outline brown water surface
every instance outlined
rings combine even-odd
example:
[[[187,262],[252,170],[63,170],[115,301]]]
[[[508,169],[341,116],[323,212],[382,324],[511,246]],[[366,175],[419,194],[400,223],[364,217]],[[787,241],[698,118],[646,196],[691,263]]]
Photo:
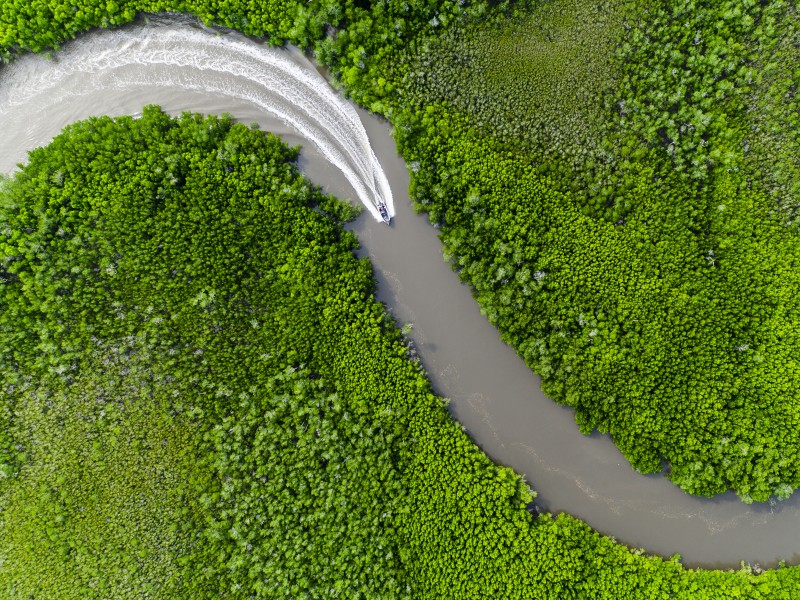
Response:
[[[379,296],[401,323],[414,323],[412,337],[437,392],[451,399],[451,412],[494,461],[513,467],[540,493],[536,503],[544,510],[574,514],[602,533],[615,536],[620,542],[666,556],[679,552],[690,565],[738,567],[740,560],[772,567],[781,559],[792,565],[800,562],[800,500],[797,495],[777,505],[745,505],[732,493],[708,500],[689,496],[661,476],[644,476],[634,472],[607,435],[581,436],[570,409],[558,406],[539,391],[539,378],[530,371],[482,315],[470,291],[442,259],[442,247],[426,217],[412,212],[407,191],[410,176],[396,150],[389,125],[360,109],[358,113],[393,192],[396,215],[390,227],[379,223],[365,213],[351,227],[362,241],[361,254],[371,258],[379,284]],[[102,63],[103,49],[114,42],[114,32],[97,30],[66,46],[65,52],[49,62],[39,57],[25,57],[12,69],[0,69],[0,94],[12,84],[22,90],[35,73],[55,73],[66,66],[59,56],[92,64],[90,70],[71,76],[68,85],[50,86],[40,77],[26,104],[17,111],[0,112],[4,142],[0,157],[0,172],[8,172],[25,157],[25,150],[47,143],[64,125],[91,115],[140,114],[142,105],[155,102],[172,114],[187,110],[210,114],[228,112],[241,121],[281,134],[289,143],[304,143],[299,166],[315,181],[340,197],[357,197],[343,173],[282,120],[271,117],[252,99],[263,91],[237,74],[170,64],[171,42],[157,34],[181,28],[197,28],[218,41],[218,34],[204,30],[183,17],[169,17],[123,28],[129,32],[152,35],[148,42],[164,53],[163,65],[144,64],[134,50],[126,60]],[[270,49],[249,41],[260,52],[283,52],[301,69],[316,74],[315,67],[299,53]],[[210,44],[207,52],[218,52],[225,63],[226,45]],[[237,34],[224,33],[237,43],[246,39]],[[345,136],[333,142],[344,145],[353,142]]]

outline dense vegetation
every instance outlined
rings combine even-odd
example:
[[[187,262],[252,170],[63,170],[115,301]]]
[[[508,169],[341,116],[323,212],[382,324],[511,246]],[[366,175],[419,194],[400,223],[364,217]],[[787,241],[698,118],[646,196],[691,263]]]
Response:
[[[326,328],[383,321],[381,306],[369,302],[370,267],[351,256],[354,239],[334,224],[325,210],[347,216],[352,210],[318,194],[289,163],[297,155],[274,138],[222,120],[186,116],[178,123],[156,109],[146,109],[143,119],[99,119],[73,125],[47,149],[33,152],[28,167],[3,192],[2,334],[3,406],[12,416],[4,431],[14,455],[0,492],[0,587],[6,597],[88,598],[199,597],[286,597],[306,592],[328,597],[336,589],[406,598],[391,521],[402,491],[392,458],[403,441],[388,413],[371,417],[367,402],[379,388],[361,388],[357,372],[324,347],[337,337],[313,334]],[[321,372],[346,386],[347,403],[319,376]],[[336,377],[335,367],[344,368],[351,378]],[[416,373],[414,365],[402,363],[409,375]]]
[[[582,431],[607,431],[638,471],[660,471],[665,457],[673,480],[689,493],[711,495],[733,487],[746,502],[787,497],[800,483],[797,379],[798,279],[800,241],[793,225],[798,148],[794,134],[796,71],[792,64],[797,14],[784,4],[665,3],[645,11],[629,3],[608,3],[582,9],[587,18],[569,19],[571,3],[556,2],[533,10],[528,24],[510,24],[502,18],[484,28],[457,30],[437,43],[447,51],[423,52],[410,76],[416,108],[399,116],[404,153],[418,168],[414,187],[419,203],[441,227],[446,254],[475,289],[486,314],[543,380],[543,389],[552,397],[574,407]],[[601,59],[616,47],[613,66],[559,48],[584,35]],[[532,57],[518,50],[500,76],[497,67],[513,48],[545,47]],[[500,99],[501,112],[479,101],[489,89]],[[457,93],[445,74],[467,83]],[[561,57],[561,62],[539,60],[551,52]],[[572,123],[585,122],[594,138]],[[434,64],[433,76],[419,77]]]
[[[9,242],[2,290],[4,371],[18,374],[4,389],[0,436],[0,511],[19,537],[0,548],[0,583],[9,594],[77,597],[117,595],[139,597],[147,584],[175,597],[337,595],[327,585],[339,580],[350,595],[474,598],[496,597],[793,597],[800,593],[794,568],[763,574],[684,571],[677,563],[633,554],[567,516],[531,518],[524,509],[530,493],[513,474],[490,464],[440,408],[381,309],[369,300],[370,270],[349,253],[354,243],[333,218],[347,211],[308,188],[285,163],[292,155],[259,135],[223,122],[199,127],[149,114],[154,146],[171,130],[173,148],[135,150],[126,140],[147,138],[147,127],[106,121],[76,128],[33,159],[21,181],[3,185]],[[392,118],[413,173],[415,198],[441,227],[445,253],[474,288],[486,314],[542,377],[548,394],[575,407],[581,428],[609,431],[637,469],[652,472],[667,457],[674,481],[692,493],[711,494],[732,487],[747,501],[787,496],[800,483],[796,401],[796,159],[797,13],[783,3],[657,3],[644,10],[635,3],[554,1],[508,16],[506,5],[408,2],[346,3],[82,2],[79,6],[41,0],[0,4],[0,39],[6,59],[21,50],[44,50],[90,26],[129,21],[138,10],[186,10],[212,21],[312,47],[358,101]],[[237,526],[268,510],[242,463],[265,464],[267,482],[295,477],[267,501],[274,519],[243,537]],[[140,389],[149,403],[88,410],[83,422],[68,422],[79,399],[105,399],[105,387]],[[332,455],[314,447],[308,422],[286,420],[313,404],[309,419],[344,440]],[[316,459],[321,466],[362,463],[359,477],[302,480]],[[72,428],[52,457],[35,444],[51,426]],[[144,455],[100,452],[139,434],[144,421],[157,424],[138,441]],[[141,541],[114,540],[128,516],[143,524]],[[466,66],[477,73],[457,96],[445,83]],[[110,158],[124,151],[154,168],[135,173]],[[276,164],[275,171],[250,169],[243,149]],[[358,486],[377,482],[387,518]],[[312,489],[345,504],[297,502]],[[267,282],[242,275],[262,271],[261,261],[282,274]],[[100,157],[87,170],[60,150]],[[63,217],[75,233],[69,245],[52,225]],[[570,53],[573,39],[589,39],[593,53]],[[134,277],[112,286],[125,256]],[[125,499],[148,485],[156,495],[128,505]],[[81,455],[68,440],[90,439],[93,454]],[[501,112],[478,100],[485,94],[503,100]],[[147,201],[116,213],[136,191]],[[165,483],[188,481],[175,495],[164,494]],[[161,531],[177,512],[183,514],[177,531]],[[75,479],[78,463],[100,483]],[[159,213],[176,193],[187,203]],[[298,522],[330,524],[311,535]],[[265,415],[276,438],[270,441],[258,415]],[[66,197],[60,190],[73,176],[79,182]],[[249,239],[229,251],[219,240]],[[111,480],[115,470],[131,472],[129,481]],[[261,587],[260,568],[278,588]],[[355,431],[342,422],[342,411],[357,421]],[[266,244],[260,256],[250,250],[256,239]],[[529,44],[554,60],[520,50]],[[102,553],[103,573],[88,567]],[[349,568],[354,555],[372,557]],[[101,214],[112,229],[96,229]],[[267,546],[287,544],[277,556]],[[353,433],[367,431],[368,445]]]
[[[413,191],[419,204],[441,228],[446,255],[475,290],[485,312],[543,380],[544,390],[556,400],[573,406],[581,429],[608,432],[637,470],[659,472],[666,459],[671,479],[691,494],[711,495],[732,488],[747,502],[787,497],[800,483],[800,445],[797,403],[797,255],[796,201],[798,156],[795,54],[798,20],[795,8],[781,3],[662,2],[554,0],[533,6],[414,2],[267,4],[170,4],[171,9],[190,10],[207,20],[311,47],[352,96],[393,121],[403,153],[414,172]],[[112,24],[131,19],[136,10],[160,10],[167,5],[145,3],[107,4],[93,11],[59,11],[59,3],[4,4],[0,20],[7,56],[22,49],[39,50],[93,23]]]
[[[355,240],[336,215],[352,216],[351,210],[307,184],[290,163],[296,154],[275,138],[222,119],[184,115],[179,121],[148,107],[140,120],[98,118],[72,125],[48,147],[31,152],[30,163],[2,188],[3,274],[1,335],[8,458],[0,488],[0,589],[7,598],[251,598],[255,597],[448,598],[722,598],[790,598],[800,590],[797,570],[713,572],[685,570],[679,562],[633,553],[567,515],[534,517],[527,509],[532,493],[511,470],[493,465],[448,415],[383,307],[373,300],[371,266],[353,255]]]

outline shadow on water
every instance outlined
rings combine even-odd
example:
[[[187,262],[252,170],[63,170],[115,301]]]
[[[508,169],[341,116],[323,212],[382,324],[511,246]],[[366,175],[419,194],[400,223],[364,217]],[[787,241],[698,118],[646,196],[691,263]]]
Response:
[[[580,435],[572,410],[554,403],[540,392],[540,382],[485,318],[470,291],[444,261],[437,233],[425,216],[413,213],[408,196],[409,175],[396,151],[389,124],[359,109],[358,113],[393,191],[396,214],[390,228],[365,214],[348,226],[361,238],[360,255],[370,257],[378,283],[377,297],[390,308],[399,323],[414,323],[412,338],[437,393],[451,399],[450,411],[494,461],[513,467],[540,493],[535,503],[544,511],[573,513],[604,534],[612,535],[625,544],[666,556],[680,552],[689,566],[738,568],[740,560],[766,567],[800,561],[800,496],[775,505],[745,505],[732,493],[709,499],[688,496],[662,476],[636,474],[606,434]],[[257,122],[262,129],[281,134],[289,144],[304,144],[298,164],[311,179],[342,198],[355,198],[355,190],[314,146],[248,100],[219,92],[220,83],[231,89],[252,84],[231,73],[209,89],[203,89],[204,74],[185,68],[155,68],[133,62],[102,71],[81,74],[86,93],[38,98],[42,104],[23,119],[0,118],[5,143],[0,159],[0,171],[8,171],[24,158],[24,150],[47,143],[65,124],[96,114],[138,114],[144,104],[156,103],[172,114],[187,110],[210,114],[228,112],[243,123]],[[65,53],[79,47],[84,54],[70,55],[72,61],[90,60],[108,46],[114,33],[100,29],[81,37],[78,44],[65,44]],[[140,23],[125,28],[174,30],[190,26],[187,17],[161,17],[148,25]],[[38,57],[24,57],[13,71],[17,84],[25,84],[25,68],[46,70],[49,64]],[[285,53],[310,73],[317,68],[295,50]],[[145,82],[141,85],[91,86],[91,80]],[[9,84],[10,69],[0,69],[0,87]],[[208,52],[225,52],[223,47],[209,43]]]

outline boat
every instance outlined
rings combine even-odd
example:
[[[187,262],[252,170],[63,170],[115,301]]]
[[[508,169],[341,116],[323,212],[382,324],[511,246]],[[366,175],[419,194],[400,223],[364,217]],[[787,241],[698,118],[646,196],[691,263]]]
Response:
[[[385,224],[390,224],[391,219],[386,206],[383,202],[379,202],[377,207],[382,218]]]

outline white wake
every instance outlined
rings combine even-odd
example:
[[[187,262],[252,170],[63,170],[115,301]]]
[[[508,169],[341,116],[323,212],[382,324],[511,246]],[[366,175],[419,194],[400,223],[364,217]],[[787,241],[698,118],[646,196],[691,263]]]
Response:
[[[27,149],[45,144],[67,123],[94,115],[91,108],[99,93],[114,97],[119,107],[107,114],[123,114],[122,106],[138,101],[137,110],[145,103],[158,103],[158,94],[150,100],[147,91],[168,90],[179,93],[194,92],[218,96],[223,103],[219,112],[226,111],[225,99],[248,104],[277,118],[296,134],[312,143],[323,157],[340,171],[356,193],[358,199],[377,220],[381,218],[376,204],[383,202],[392,217],[395,213],[389,183],[371,146],[366,132],[353,106],[334,90],[310,64],[304,64],[286,50],[261,44],[237,34],[223,34],[189,25],[175,29],[173,19],[170,27],[161,27],[157,22],[84,36],[69,44],[52,59],[28,55],[0,70],[0,128],[4,140],[0,171],[10,172],[19,158],[11,157],[12,148]]]

